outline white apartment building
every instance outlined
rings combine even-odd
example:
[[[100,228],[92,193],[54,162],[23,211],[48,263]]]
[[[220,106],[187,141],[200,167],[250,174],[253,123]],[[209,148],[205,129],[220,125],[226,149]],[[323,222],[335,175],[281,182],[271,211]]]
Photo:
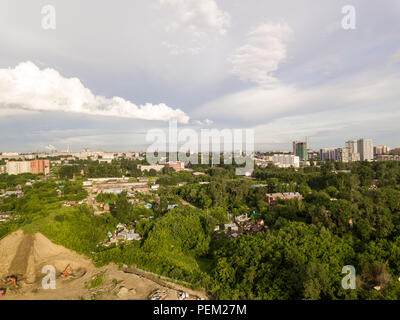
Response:
[[[357,141],[347,141],[345,144],[345,146],[349,149],[349,153],[357,153],[358,151],[358,146]]]
[[[348,156],[349,162],[361,161],[360,160],[360,155],[357,141],[347,141],[346,144],[346,148],[348,148]]]
[[[109,160],[113,160],[115,157],[114,153],[105,153],[101,154],[102,158],[105,159]]]
[[[277,166],[281,168],[287,168],[291,167],[298,168],[300,167],[300,157],[298,156],[283,154],[276,154],[272,156],[272,163]]]
[[[349,162],[353,162],[360,161],[360,153],[356,152],[358,153],[349,153],[348,160],[349,158]]]
[[[9,175],[16,175],[24,173],[30,173],[31,171],[31,166],[30,161],[8,161],[6,165],[6,170]]]
[[[374,157],[373,152],[373,143],[371,139],[361,139],[357,141],[357,145],[358,151],[360,154],[360,160],[362,161],[366,161],[373,160]]]
[[[349,149],[346,147],[342,148],[337,148],[335,151],[335,160],[339,162],[349,162]]]

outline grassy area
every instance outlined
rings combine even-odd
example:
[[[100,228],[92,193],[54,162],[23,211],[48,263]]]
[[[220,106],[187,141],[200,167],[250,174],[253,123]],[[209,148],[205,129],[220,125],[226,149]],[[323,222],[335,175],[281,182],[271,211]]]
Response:
[[[200,258],[196,258],[197,263],[199,268],[201,271],[206,273],[209,274],[211,273],[214,267],[214,261],[215,260],[206,258],[202,258],[198,257]]]
[[[98,287],[102,286],[104,282],[103,275],[102,273],[101,275],[99,275],[93,279],[91,280],[89,284],[86,284],[86,288],[89,289],[97,288]]]

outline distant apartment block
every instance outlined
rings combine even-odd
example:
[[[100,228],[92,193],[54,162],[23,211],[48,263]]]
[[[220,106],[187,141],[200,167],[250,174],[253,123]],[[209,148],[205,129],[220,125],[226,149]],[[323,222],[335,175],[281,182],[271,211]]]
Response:
[[[11,161],[7,162],[6,167],[6,172],[10,175],[16,175],[24,173],[41,174],[48,174],[50,171],[50,160],[34,160],[30,161]]]
[[[308,149],[307,154],[308,152],[308,158],[309,160],[313,159],[317,159],[319,158],[319,154],[318,151],[315,151],[311,149]]]
[[[368,161],[373,160],[373,143],[371,139],[361,139],[357,141],[357,145],[358,151],[360,154],[360,160],[363,161]]]
[[[166,164],[166,168],[167,167],[173,168],[176,172],[183,171],[185,167],[185,166],[184,162],[180,161],[175,161],[177,162],[169,162]]]
[[[361,139],[357,141],[347,141],[344,148],[326,148],[320,149],[320,161],[344,162],[367,161],[373,160],[373,153],[374,149],[373,147],[372,140],[368,139]]]
[[[360,161],[360,153],[356,152],[358,153],[349,153],[349,162],[353,162]]]
[[[44,174],[46,175],[50,173],[50,160],[32,160],[34,161],[30,161],[30,172],[34,174]]]
[[[307,142],[303,142],[295,141],[293,143],[293,154],[294,156],[298,156],[300,159],[300,161],[304,161],[308,159],[308,153],[307,146]]]
[[[345,163],[349,162],[349,149],[346,147],[342,148],[339,148],[335,149],[335,160],[339,162],[345,162]]]
[[[276,154],[272,156],[272,163],[280,168],[291,168],[289,167],[299,168],[300,166],[300,157],[298,156],[283,154]]]
[[[349,153],[357,153],[358,151],[358,146],[357,141],[348,141],[345,143],[347,148],[349,149]]]
[[[357,141],[347,141],[346,144],[346,148],[347,148],[349,153],[348,156],[349,162],[361,161],[360,160],[360,154],[358,150],[358,145]]]
[[[389,154],[390,148],[386,146],[382,145],[383,146],[374,146],[374,155],[384,155]]]
[[[334,148],[324,148],[320,150],[320,160],[323,161],[336,161],[336,149]]]
[[[400,161],[400,155],[378,155],[377,157],[377,161]]]
[[[113,153],[103,153],[101,154],[102,158],[102,159],[109,160],[113,160],[115,158],[115,154]]]
[[[9,175],[16,175],[24,173],[30,173],[31,168],[30,161],[8,161],[6,165],[6,170]]]

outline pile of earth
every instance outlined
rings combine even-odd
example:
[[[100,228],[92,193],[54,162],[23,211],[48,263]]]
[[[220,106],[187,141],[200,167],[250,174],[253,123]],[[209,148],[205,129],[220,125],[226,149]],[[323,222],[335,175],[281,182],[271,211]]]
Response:
[[[165,282],[165,286],[150,279],[122,271],[116,265],[112,264],[97,269],[91,260],[62,246],[54,244],[47,238],[39,233],[31,235],[20,230],[11,234],[0,241],[0,280],[12,275],[17,278],[17,288],[11,283],[0,282],[0,288],[6,289],[6,294],[0,297],[0,299],[30,299],[34,300],[53,299],[63,300],[86,299],[147,299],[152,292],[159,290],[167,292],[164,300],[175,300],[179,298],[179,293],[183,291],[203,299],[207,299],[206,293],[194,291],[172,283]],[[44,282],[50,284],[49,268],[55,270],[55,289],[45,289],[42,284],[44,278],[48,279]],[[67,266],[71,267],[68,271],[68,276],[62,277],[63,273]],[[92,287],[95,282],[96,286]]]

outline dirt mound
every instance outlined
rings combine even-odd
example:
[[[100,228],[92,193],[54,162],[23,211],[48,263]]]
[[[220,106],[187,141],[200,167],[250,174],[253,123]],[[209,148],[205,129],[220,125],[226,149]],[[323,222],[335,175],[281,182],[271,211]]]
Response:
[[[0,277],[6,276],[6,274],[10,268],[10,266],[18,250],[18,248],[23,238],[23,233],[20,229],[19,231],[13,233],[0,241]]]
[[[112,264],[97,269],[91,260],[59,245],[53,243],[39,232],[34,235],[25,234],[20,230],[8,236],[0,241],[0,279],[10,275],[17,275],[19,285],[15,288],[13,284],[9,284],[7,294],[0,299],[27,299],[31,300],[56,299],[60,300],[67,299],[148,299],[149,295],[156,290],[166,292],[164,299],[177,299],[177,291],[184,290],[205,299],[205,294],[201,292],[195,292],[177,285],[169,283],[164,286],[154,281],[136,275],[123,272],[116,265]],[[55,289],[45,289],[42,283],[44,278],[49,276],[48,266],[55,271]],[[67,276],[62,275],[69,265]]]
[[[25,234],[19,244],[15,255],[13,259],[10,264],[8,272],[10,274],[16,275],[20,278],[25,275],[27,270],[29,261],[31,256],[32,248],[33,250],[34,237],[30,234]]]

